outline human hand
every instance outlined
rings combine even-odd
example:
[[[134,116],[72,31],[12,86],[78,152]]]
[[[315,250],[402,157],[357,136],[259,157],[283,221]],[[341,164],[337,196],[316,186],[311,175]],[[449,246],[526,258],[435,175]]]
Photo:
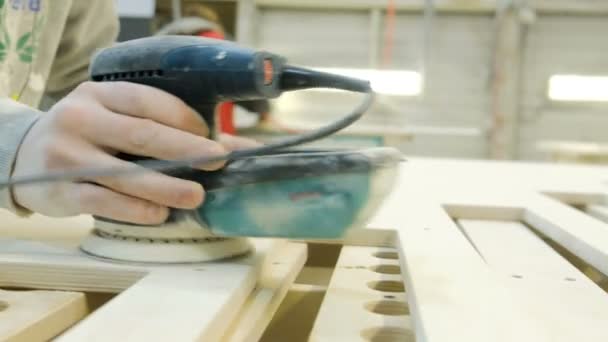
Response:
[[[218,139],[219,143],[223,145],[227,149],[230,151],[245,149],[259,147],[263,144],[255,140],[248,138],[237,136],[232,135],[224,133],[220,133]]]
[[[79,168],[136,166],[131,163],[115,157],[119,152],[165,160],[221,155],[228,151],[222,144],[205,138],[208,134],[208,127],[196,112],[175,96],[152,87],[125,82],[92,83],[85,82],[54,106],[33,125],[19,148],[13,173],[14,177]],[[87,178],[77,181],[22,185],[14,187],[13,195],[17,204],[29,210],[49,216],[69,216],[81,214],[89,214],[121,221],[142,224],[159,224],[168,217],[169,207],[189,209],[199,206],[204,199],[204,190],[200,184],[150,171],[132,176]],[[222,136],[229,150],[240,148],[254,142],[239,138]],[[205,170],[214,170],[223,166],[223,161],[200,166]]]

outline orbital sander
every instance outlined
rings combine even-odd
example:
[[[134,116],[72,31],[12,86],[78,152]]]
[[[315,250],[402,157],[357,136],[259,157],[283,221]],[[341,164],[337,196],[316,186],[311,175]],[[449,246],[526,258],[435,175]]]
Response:
[[[97,82],[127,81],[155,87],[177,96],[199,113],[209,127],[209,139],[216,139],[216,109],[219,103],[226,101],[243,101],[277,98],[284,92],[312,88],[331,88],[362,93],[367,96],[360,106],[342,119],[316,130],[253,148],[233,151],[222,157],[202,157],[198,159],[163,161],[125,154],[117,156],[143,167],[122,171],[124,175],[144,169],[157,170],[172,176],[199,182],[207,192],[201,207],[192,210],[172,209],[166,222],[153,226],[143,226],[96,217],[94,231],[82,244],[81,249],[91,255],[107,259],[149,262],[196,262],[214,260],[244,254],[252,249],[249,238],[282,238],[296,240],[323,240],[340,239],[350,229],[364,226],[393,186],[402,156],[396,149],[384,147],[349,150],[305,149],[298,146],[330,135],[356,121],[372,105],[373,93],[368,81],[288,65],[283,57],[270,53],[247,48],[232,42],[208,38],[185,36],[157,36],[123,42],[97,52],[90,66],[90,79]],[[225,159],[225,167],[215,171],[200,171],[192,166]],[[40,177],[36,179],[12,180],[11,184],[51,181],[53,177]],[[101,170],[98,174],[119,176],[121,170]],[[76,178],[79,174],[65,172],[54,179]]]

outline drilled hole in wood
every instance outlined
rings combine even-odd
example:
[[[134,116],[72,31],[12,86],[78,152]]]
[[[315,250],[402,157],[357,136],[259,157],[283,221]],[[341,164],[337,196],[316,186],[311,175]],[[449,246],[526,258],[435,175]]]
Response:
[[[8,303],[4,301],[0,301],[0,312],[4,311],[4,310],[8,309],[9,305]]]
[[[374,281],[370,282],[367,284],[370,288],[378,291],[387,292],[405,292],[405,289],[403,283],[398,281],[380,280],[382,281]]]
[[[368,341],[373,342],[415,342],[415,337],[414,333],[410,330],[405,329],[401,328],[389,327],[377,327],[373,328],[366,329],[361,332],[361,337]]]
[[[382,264],[384,265],[377,265],[370,267],[371,270],[377,273],[384,274],[400,274],[401,270],[399,266],[397,265],[388,265]]]
[[[383,315],[396,316],[409,315],[409,308],[406,302],[394,301],[383,300],[377,301],[369,302],[365,304],[365,308],[369,311],[375,313]]]
[[[387,252],[383,251],[381,252],[377,252],[373,254],[376,258],[385,259],[398,259],[399,257],[397,252]]]

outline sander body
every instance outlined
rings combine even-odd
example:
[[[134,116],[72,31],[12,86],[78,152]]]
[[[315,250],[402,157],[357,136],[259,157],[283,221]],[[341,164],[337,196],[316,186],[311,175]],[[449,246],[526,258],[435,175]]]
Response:
[[[228,158],[225,167],[216,171],[202,171],[192,168],[165,172],[170,175],[199,182],[206,191],[204,203],[194,210],[171,209],[171,214],[164,224],[153,227],[139,226],[96,217],[96,236],[84,245],[84,249],[96,255],[128,260],[130,256],[116,256],[116,247],[107,253],[99,250],[97,240],[127,242],[144,237],[152,242],[180,240],[184,241],[213,242],[254,237],[301,239],[340,239],[350,229],[364,225],[393,186],[401,154],[393,148],[379,147],[374,148],[335,150],[284,148],[246,156]],[[184,36],[157,36],[120,43],[96,53],[90,66],[90,79],[99,82],[127,81],[152,86],[177,96],[199,113],[210,129],[210,139],[216,139],[216,106],[222,101],[244,101],[276,98],[286,91],[320,87],[333,88],[371,94],[370,82],[287,65],[285,58],[271,53],[246,48],[231,42],[207,38]],[[120,158],[136,163],[147,161],[145,157],[121,154]],[[184,221],[189,225],[183,232],[187,239],[174,232],[184,229]],[[211,256],[202,258],[198,255],[189,261],[217,257]],[[242,244],[236,249],[242,251],[247,248]]]

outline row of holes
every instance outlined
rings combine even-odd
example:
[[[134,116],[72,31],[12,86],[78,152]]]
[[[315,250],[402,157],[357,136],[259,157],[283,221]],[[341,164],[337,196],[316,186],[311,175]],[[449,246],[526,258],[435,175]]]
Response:
[[[402,316],[410,314],[409,307],[406,302],[394,300],[390,300],[396,297],[390,293],[405,293],[405,288],[402,281],[389,280],[368,281],[367,286],[372,289],[384,293],[382,300],[369,302],[364,304],[365,309],[372,313],[390,316]],[[415,335],[411,330],[397,327],[372,327],[362,331],[360,336],[368,341],[377,342],[415,341]],[[383,264],[368,267],[372,271],[381,274],[398,275],[402,274],[399,265]],[[398,253],[390,251],[381,251],[373,254],[373,256],[379,259],[398,260],[399,256]]]
[[[123,72],[106,74],[102,75],[96,75],[92,77],[96,81],[108,81],[134,78],[151,77],[159,77],[163,76],[163,70],[141,70],[139,71]]]

